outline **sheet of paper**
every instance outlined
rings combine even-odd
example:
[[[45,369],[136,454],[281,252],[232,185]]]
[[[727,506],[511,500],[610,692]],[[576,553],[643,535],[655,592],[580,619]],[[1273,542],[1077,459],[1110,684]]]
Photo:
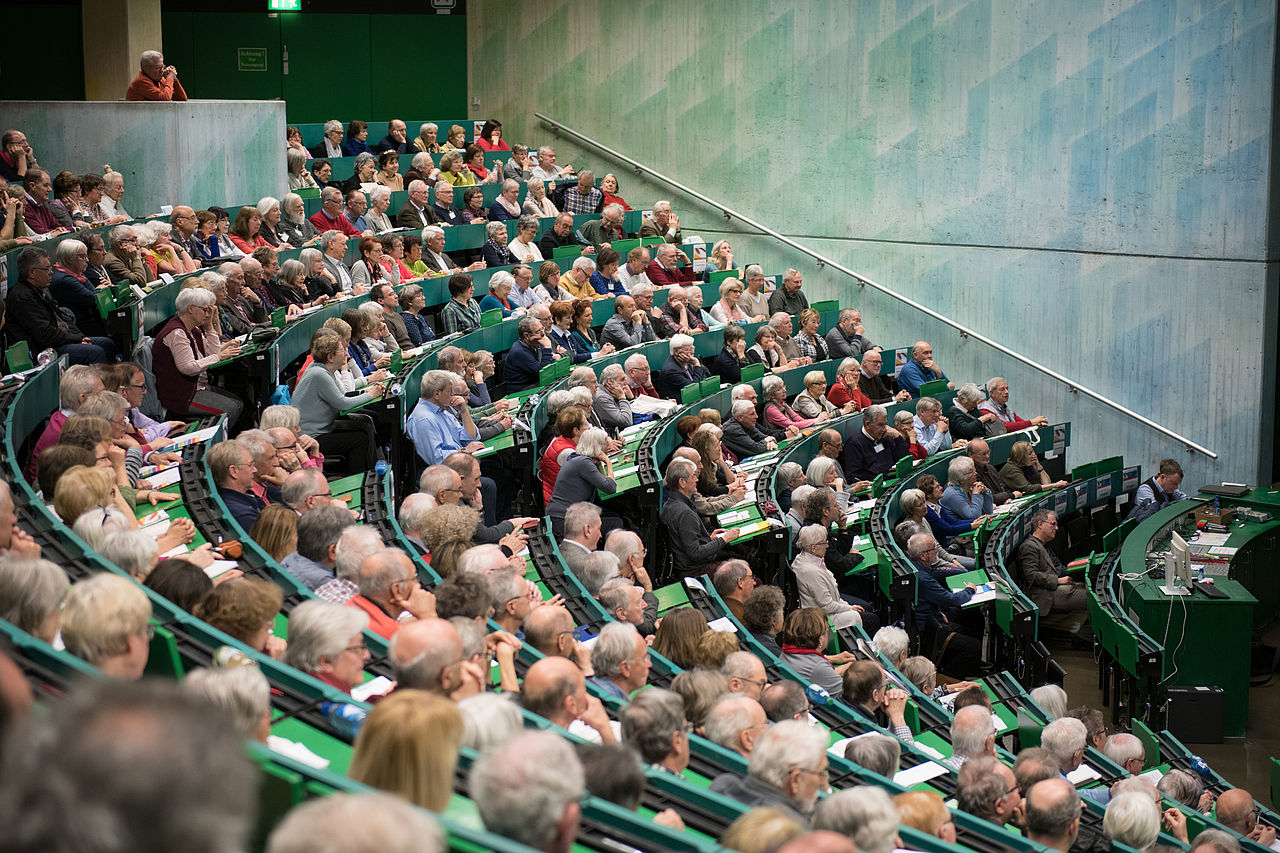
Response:
[[[370,697],[387,693],[395,686],[395,682],[384,676],[378,676],[354,688],[350,692],[353,698],[361,702],[367,702]]]
[[[154,490],[162,489],[168,486],[178,483],[180,479],[180,469],[178,465],[174,465],[169,468],[159,472],[145,479],[140,481],[140,485],[145,484],[145,487]]]
[[[1140,778],[1144,779],[1156,786],[1164,776],[1163,772],[1158,769],[1153,769],[1138,775]]]
[[[1221,546],[1225,545],[1229,538],[1229,534],[1221,533],[1199,532],[1192,541],[1196,544],[1215,546]]]
[[[721,617],[707,623],[710,630],[725,632],[731,632],[736,633],[736,627],[728,617]]]
[[[1211,546],[1208,551],[1209,554],[1224,556],[1232,556],[1238,552],[1239,548],[1218,545],[1220,546]]]
[[[735,525],[747,519],[751,516],[751,509],[744,509],[723,513],[719,516],[719,520],[722,525]]]
[[[991,584],[985,584],[977,588],[978,590],[973,596],[968,603],[970,605],[980,604],[988,601],[995,600],[1000,594],[998,590]]]
[[[705,591],[704,587],[698,579],[690,577],[684,579],[684,582],[687,587],[701,591]]]
[[[1091,767],[1085,764],[1081,764],[1077,769],[1066,774],[1069,781],[1076,786],[1096,780],[1101,779],[1101,775]]]
[[[615,480],[636,473],[639,468],[635,465],[614,469],[614,476]]]
[[[876,505],[876,499],[875,498],[859,501],[849,506],[849,512],[851,513],[871,510]]]
[[[310,750],[302,744],[274,735],[269,735],[267,745],[271,750],[308,766],[320,769],[327,769],[330,763],[328,759],[323,758]]]
[[[215,579],[225,573],[238,568],[238,564],[234,561],[224,560],[214,560],[214,562],[204,569],[205,574],[211,579]],[[187,553],[184,545],[183,547],[183,553]],[[181,553],[175,556],[182,556]]]
[[[941,764],[929,761],[895,773],[893,780],[896,784],[909,788],[948,773],[950,769]]]

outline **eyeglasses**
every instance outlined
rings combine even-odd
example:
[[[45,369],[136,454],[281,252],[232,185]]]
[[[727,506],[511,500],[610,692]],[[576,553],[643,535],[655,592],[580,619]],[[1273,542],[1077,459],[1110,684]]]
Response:
[[[361,643],[344,648],[343,652],[350,652],[362,655],[367,651],[367,647],[365,643],[361,642]]]
[[[146,634],[147,640],[150,641],[154,639],[156,631],[156,625],[150,623],[147,625]]]
[[[802,773],[815,775],[817,777],[821,780],[828,781],[830,776],[829,769],[816,770],[803,768],[796,768]]]

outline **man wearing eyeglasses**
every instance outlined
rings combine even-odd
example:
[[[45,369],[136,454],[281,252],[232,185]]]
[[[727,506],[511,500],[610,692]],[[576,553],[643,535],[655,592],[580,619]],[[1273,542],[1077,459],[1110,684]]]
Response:
[[[194,235],[197,229],[198,224],[195,212],[191,207],[179,205],[174,208],[170,216],[171,232],[171,241],[181,246],[191,257],[196,258],[201,257],[197,252]]]
[[[964,811],[1000,826],[1007,825],[1022,826],[1024,822],[1023,799],[1011,768],[991,756],[983,756],[967,761],[958,774],[956,795],[959,806]]]
[[[52,262],[47,253],[38,247],[30,246],[22,249],[18,256],[18,282],[10,289],[6,302],[6,319],[11,338],[27,340],[34,362],[35,354],[49,348],[68,356],[71,364],[93,364],[114,362],[117,348],[109,338],[87,336],[65,317],[49,291],[52,280]]]
[[[106,254],[104,265],[113,283],[123,281],[139,286],[145,286],[151,279],[149,272],[141,259],[139,239],[132,227],[121,225],[110,231],[110,251]]]
[[[744,777],[732,772],[722,773],[711,782],[710,789],[753,807],[775,808],[806,827],[820,792],[829,789],[828,759],[826,754],[827,736],[825,730],[797,720],[786,720],[766,729],[753,746],[748,776]]]
[[[360,608],[370,615],[369,629],[387,639],[393,637],[404,622],[432,619],[436,616],[434,595],[421,587],[416,569],[407,555],[402,550],[389,548],[367,558],[361,566],[358,584],[360,593],[349,600],[346,605]],[[458,657],[462,653],[459,640]]]
[[[1251,794],[1246,789],[1234,788],[1222,793],[1217,800],[1216,817],[1226,827],[1237,832],[1262,845],[1275,850],[1280,848],[1280,844],[1276,840],[1276,828],[1257,821],[1260,811]]]
[[[256,471],[251,452],[247,446],[236,440],[229,440],[215,444],[208,452],[206,458],[220,496],[235,519],[246,532],[251,529],[258,516],[267,504],[252,492]]]

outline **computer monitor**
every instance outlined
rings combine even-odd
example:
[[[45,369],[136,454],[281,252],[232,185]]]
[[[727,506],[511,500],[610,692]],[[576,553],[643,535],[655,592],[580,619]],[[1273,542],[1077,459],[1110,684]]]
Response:
[[[1170,564],[1167,574],[1166,584],[1170,586],[1180,586],[1184,588],[1190,588],[1191,584],[1190,555],[1190,549],[1187,542],[1176,532],[1172,532],[1170,543]]]

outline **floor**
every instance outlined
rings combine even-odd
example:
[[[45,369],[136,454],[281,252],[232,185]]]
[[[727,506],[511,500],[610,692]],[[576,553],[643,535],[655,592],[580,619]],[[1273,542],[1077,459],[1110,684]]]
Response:
[[[1194,744],[1187,747],[1200,756],[1217,772],[1235,786],[1247,789],[1256,799],[1265,804],[1270,802],[1270,757],[1280,755],[1280,673],[1267,686],[1253,688],[1250,693],[1248,730],[1245,737],[1229,738],[1222,744]],[[1101,708],[1101,692],[1098,687],[1098,668],[1091,652],[1053,648],[1054,657],[1066,671],[1065,687],[1071,706],[1084,705]],[[1280,624],[1276,624],[1262,634],[1261,639],[1274,646],[1280,645]],[[1110,729],[1110,710],[1103,710]]]

